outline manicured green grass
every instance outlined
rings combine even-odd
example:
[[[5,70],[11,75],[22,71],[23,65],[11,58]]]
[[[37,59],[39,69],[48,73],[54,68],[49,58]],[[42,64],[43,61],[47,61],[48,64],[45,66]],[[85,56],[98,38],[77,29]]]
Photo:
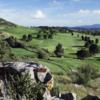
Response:
[[[66,72],[70,70],[70,68],[74,69],[81,66],[86,64],[90,64],[96,66],[100,71],[100,59],[97,58],[100,58],[100,54],[98,54],[93,57],[88,58],[84,60],[81,60],[77,59],[76,55],[74,54],[78,51],[77,50],[81,49],[84,44],[84,41],[81,40],[81,34],[80,37],[77,37],[77,33],[74,34],[74,36],[71,36],[71,34],[61,33],[57,33],[57,35],[55,35],[53,39],[41,40],[35,38],[30,42],[26,43],[27,45],[36,46],[40,46],[38,47],[47,49],[52,53],[54,51],[57,44],[60,43],[63,45],[64,51],[65,51],[64,56],[63,58],[51,57],[49,61],[48,60],[44,61],[46,60],[40,60],[40,64],[41,63],[45,65],[50,68],[53,73],[61,73],[65,74]],[[13,49],[13,53],[14,51],[15,55],[19,55],[20,57],[23,56],[29,56],[34,58],[37,55],[33,53],[25,50],[19,49]],[[95,37],[95,38],[92,36],[89,36],[93,39],[98,38],[100,37]],[[17,36],[19,37],[23,34],[19,35]],[[100,46],[100,43],[99,44]]]
[[[11,33],[9,34],[18,38],[20,38],[24,35],[36,33],[38,30],[34,28],[35,29],[31,29],[26,27],[19,26],[15,26],[17,27],[8,27],[3,30],[9,33]]]
[[[20,58],[21,56],[21,58],[24,57],[28,57],[32,58],[33,56],[33,58],[37,55],[35,53],[28,51],[24,49],[16,48],[18,49],[14,48],[12,50],[12,54],[13,52],[15,56]]]
[[[68,83],[63,83],[62,80],[63,78],[64,82],[69,81],[70,77],[67,77],[67,73],[72,69],[77,69],[75,68],[80,67],[84,65],[89,64],[96,67],[100,72],[100,53],[99,53],[94,56],[88,58],[84,60],[78,60],[75,54],[79,49],[84,48],[81,46],[84,46],[84,41],[81,40],[81,34],[78,38],[77,35],[79,33],[75,33],[73,37],[71,34],[65,33],[57,33],[54,37],[53,39],[41,40],[43,39],[36,39],[36,38],[37,29],[32,30],[32,29],[22,27],[18,26],[18,27],[9,28],[4,31],[8,32],[11,36],[12,35],[20,39],[24,34],[32,34],[34,37],[32,41],[24,43],[26,44],[26,45],[34,47],[34,46],[36,47],[48,49],[49,52],[53,53],[57,44],[60,43],[63,45],[64,51],[64,57],[60,58],[54,57],[50,57],[50,59],[49,60],[41,59],[36,59],[36,61],[43,65],[48,67],[50,69],[54,76],[54,79],[60,88],[61,91],[65,91],[78,93],[81,97],[83,97],[88,94],[87,93],[86,88],[84,91],[84,86],[82,90],[82,88],[76,88],[73,83],[69,85]],[[33,59],[32,60],[34,61],[36,57],[36,53],[28,51],[24,49],[17,49],[12,48],[12,54],[13,52],[15,56],[21,58],[25,58],[27,59],[28,57]],[[97,37],[99,40],[99,47],[100,45],[100,36],[96,37],[90,36],[94,41]],[[59,83],[60,80],[62,83]]]
[[[62,44],[65,52],[64,53],[64,57],[62,58],[51,57],[50,60],[51,61],[46,61],[40,60],[41,63],[48,66],[51,70],[53,72],[61,72],[65,73],[71,68],[76,68],[82,66],[84,64],[89,64],[94,65],[98,67],[99,70],[100,68],[99,69],[100,65],[100,62],[98,58],[100,58],[100,54],[98,54],[94,57],[87,58],[86,60],[81,60],[77,59],[75,54],[77,51],[77,50],[81,49],[84,44],[84,40],[83,42],[81,39],[82,34],[81,36],[80,33],[78,38],[77,35],[79,33],[74,33],[74,36],[70,35],[72,34],[64,33],[57,33],[54,37],[53,39],[47,39],[47,40],[32,38],[34,39],[30,42],[26,42],[25,44],[35,47],[33,46],[39,46],[37,47],[48,49],[49,52],[53,53],[57,44],[60,43]],[[5,31],[9,33],[9,34],[14,36],[20,39],[24,34],[31,34],[36,37],[36,35],[38,31],[38,29],[32,29],[20,26],[15,26],[17,27],[9,27],[4,30]],[[32,52],[22,49],[12,49],[12,52],[16,55],[14,56],[24,57],[22,56],[34,57],[32,58],[36,57],[36,54]],[[99,46],[100,44],[100,38],[99,36],[97,37],[90,36],[91,38],[95,40],[95,38],[98,38],[99,40]]]
[[[52,57],[51,59],[52,61],[47,62],[54,68],[51,68],[51,71],[56,72],[57,70],[60,71],[58,70],[62,71],[61,70],[67,71],[71,68],[74,69],[72,68],[76,68],[86,64],[90,64],[96,66],[100,71],[100,61],[94,57],[91,57],[84,60],[81,60],[77,59],[75,54],[72,53],[76,53],[78,49],[81,49],[84,44],[84,41],[81,40],[81,37],[77,37],[77,34],[76,34],[73,36],[72,36],[69,34],[58,34],[58,35],[53,38],[55,39],[49,40],[40,40],[41,42],[40,41],[39,45],[41,48],[45,48],[52,52],[54,51],[55,47],[58,43],[61,43],[63,46],[65,50],[65,56],[64,58],[60,58]],[[55,71],[55,68],[52,66],[56,66],[54,65],[62,67],[59,69],[58,67]],[[100,57],[100,54],[95,55],[99,57]],[[45,64],[44,63],[43,60],[41,63]],[[91,37],[93,38],[92,35]],[[95,38],[97,38],[96,36]],[[53,62],[55,63],[52,63]]]

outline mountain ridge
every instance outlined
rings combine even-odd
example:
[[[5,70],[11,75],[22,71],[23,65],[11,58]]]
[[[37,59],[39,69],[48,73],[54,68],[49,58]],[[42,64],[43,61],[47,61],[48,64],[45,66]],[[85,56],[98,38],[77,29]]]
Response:
[[[71,27],[71,28],[78,29],[100,29],[100,24],[94,24],[90,25],[86,25],[80,26]]]
[[[11,22],[6,20],[7,19],[0,18],[0,26],[15,26],[17,25]]]

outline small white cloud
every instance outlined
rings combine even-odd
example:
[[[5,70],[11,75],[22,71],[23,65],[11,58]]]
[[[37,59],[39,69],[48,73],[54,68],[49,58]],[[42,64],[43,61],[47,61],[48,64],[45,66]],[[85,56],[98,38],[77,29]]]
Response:
[[[42,19],[46,18],[46,16],[43,11],[39,10],[38,9],[33,17],[35,19]]]
[[[99,9],[97,10],[93,10],[93,13],[96,14],[100,14],[100,10]]]
[[[96,15],[100,14],[100,9],[92,10],[85,9],[81,9],[77,12],[80,14],[96,14]]]
[[[87,9],[88,10],[85,10],[81,9],[81,11],[80,9],[78,13],[83,14],[87,14],[91,13],[91,11]]]

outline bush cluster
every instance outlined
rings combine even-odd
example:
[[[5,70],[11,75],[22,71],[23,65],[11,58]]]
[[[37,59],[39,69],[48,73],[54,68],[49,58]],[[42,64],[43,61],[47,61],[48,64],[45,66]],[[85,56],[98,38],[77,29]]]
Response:
[[[71,75],[72,79],[74,83],[79,84],[87,85],[90,80],[93,79],[97,78],[100,74],[99,75],[97,68],[96,70],[95,66],[89,65],[86,65],[79,67],[76,72],[72,72]]]
[[[30,78],[29,74],[26,74],[19,77],[19,76],[14,77],[12,76],[10,77],[11,81],[8,81],[6,89],[7,91],[7,95],[8,95],[10,99],[17,100],[23,100],[21,99],[30,100],[43,100],[43,95],[45,91],[45,85],[41,83],[33,83],[31,79]]]
[[[33,38],[31,34],[27,34],[29,35],[23,35],[22,39],[21,40],[29,42],[30,40],[31,42]]]
[[[12,36],[4,40],[9,44],[10,47],[15,48],[24,48],[25,46],[22,42],[15,38],[15,37]]]

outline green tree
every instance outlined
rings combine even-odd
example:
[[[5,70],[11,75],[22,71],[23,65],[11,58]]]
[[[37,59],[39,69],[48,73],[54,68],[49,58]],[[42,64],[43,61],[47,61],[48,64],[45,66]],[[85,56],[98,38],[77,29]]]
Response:
[[[96,45],[97,44],[99,43],[99,39],[96,38],[95,41]]]
[[[56,47],[55,51],[54,52],[57,57],[62,57],[64,54],[64,50],[62,46],[63,45],[59,43]]]
[[[23,41],[27,41],[27,35],[23,35],[22,39]]]
[[[28,37],[28,41],[31,41],[33,38],[31,34],[29,34]]]
[[[79,59],[84,59],[90,56],[89,51],[84,49],[82,49],[78,51],[77,52],[76,54]]]
[[[99,52],[99,46],[97,44],[93,44],[89,47],[89,51],[91,54],[95,54]]]

